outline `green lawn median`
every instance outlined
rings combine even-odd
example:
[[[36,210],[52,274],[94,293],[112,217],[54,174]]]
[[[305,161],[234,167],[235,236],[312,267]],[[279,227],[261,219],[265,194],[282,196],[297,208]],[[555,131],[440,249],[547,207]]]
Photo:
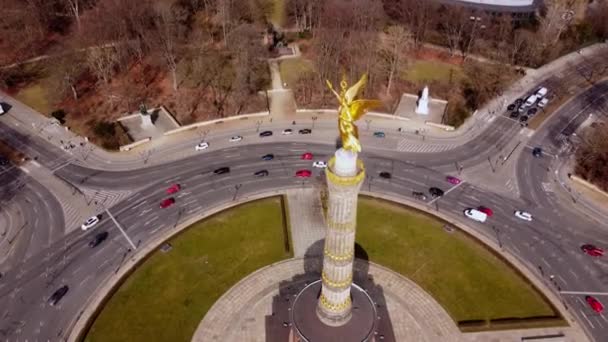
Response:
[[[505,261],[489,250],[479,242],[458,229],[449,232],[444,229],[442,222],[424,213],[385,201],[361,196],[359,203],[357,241],[368,254],[370,260],[387,267],[411,279],[433,296],[446,310],[456,322],[479,320],[486,321],[501,319],[516,319],[520,321],[519,327],[526,327],[526,319],[556,317],[555,322],[546,325],[560,325],[565,324],[545,298],[522,276]],[[497,326],[486,327],[479,330],[495,329]]]
[[[292,257],[291,251],[285,251],[284,218],[281,198],[275,197],[248,203],[215,215],[197,223],[169,241],[173,248],[165,253],[157,250],[123,283],[107,302],[87,334],[85,341],[111,342],[116,341],[143,342],[156,341],[189,341],[204,315],[218,298],[241,279],[256,270],[269,264]]]

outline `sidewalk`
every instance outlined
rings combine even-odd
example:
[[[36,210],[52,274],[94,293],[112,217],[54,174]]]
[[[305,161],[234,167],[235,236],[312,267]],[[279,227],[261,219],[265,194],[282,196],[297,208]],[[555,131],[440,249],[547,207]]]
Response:
[[[603,196],[571,180],[568,175],[573,173],[575,160],[571,157],[565,160],[560,160],[554,172],[554,176],[559,184],[556,188],[565,201],[572,201],[572,204],[578,209],[585,213],[588,217],[592,218],[598,222],[603,223],[608,222],[608,200]]]

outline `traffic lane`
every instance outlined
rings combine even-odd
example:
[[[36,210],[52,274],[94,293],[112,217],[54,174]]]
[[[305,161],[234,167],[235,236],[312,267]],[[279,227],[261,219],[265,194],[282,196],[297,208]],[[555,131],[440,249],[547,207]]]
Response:
[[[120,251],[116,251],[116,244],[105,248],[101,248],[95,257],[84,255],[64,259],[62,268],[54,273],[55,279],[51,286],[42,287],[41,282],[28,282],[27,292],[36,294],[43,292],[47,293],[44,298],[31,301],[14,300],[10,306],[12,317],[19,317],[24,326],[40,327],[33,330],[34,334],[22,328],[5,337],[26,338],[56,338],[58,331],[66,331],[82,307],[82,303],[93,293],[95,289],[110,273],[115,272],[129,257],[124,254],[125,246],[117,244]],[[266,189],[270,186],[290,187],[299,186],[301,182],[293,177],[283,177],[283,180],[270,179],[264,185],[257,181],[247,182],[240,191],[245,195],[257,194],[261,189]],[[133,239],[144,244],[171,225],[171,215],[163,215],[159,225],[162,229],[155,230],[141,225],[132,228]],[[227,185],[214,191],[213,196],[204,196],[200,198],[203,204],[217,205],[219,202],[232,202],[233,196],[229,190],[232,185]],[[54,311],[56,307],[40,304],[47,300],[51,293],[63,284],[69,284],[70,290],[58,306],[62,313],[59,318]],[[89,260],[86,265],[91,265],[90,269],[96,266],[96,270],[83,280],[77,275],[83,268],[82,263],[75,263],[76,259],[81,260]],[[30,311],[22,312],[19,308],[27,308],[38,312],[34,313]],[[114,229],[112,233],[117,241],[119,233]],[[32,286],[31,283],[38,283],[38,286]],[[27,291],[21,288],[18,293]],[[76,287],[73,283],[80,280]],[[177,206],[173,208],[174,214]]]
[[[42,165],[50,169],[53,169],[62,165],[73,158],[66,152],[58,148],[39,137],[28,133],[24,133],[10,126],[2,121],[0,121],[0,134],[5,142],[13,148],[22,152]]]
[[[225,192],[224,196],[230,197],[229,189],[234,185],[232,184],[227,184],[219,191]],[[209,196],[209,194],[201,194],[202,197],[201,200],[213,200],[213,196]],[[286,178],[289,179],[295,184],[300,185],[300,180],[296,180],[290,176]],[[247,175],[247,177],[250,177],[249,172],[250,174],[251,169],[248,170],[244,168],[241,171],[242,173]],[[165,226],[170,222],[159,222],[159,226]],[[254,182],[252,182],[252,186],[261,184],[257,180]],[[136,238],[139,238],[138,233],[134,230]],[[167,220],[173,220],[167,214]],[[457,212],[461,212],[462,208],[458,208]],[[143,224],[141,226],[142,231],[144,229]],[[236,175],[236,177],[240,177],[240,175]],[[126,216],[132,216],[131,214]],[[155,191],[159,189],[155,189]]]
[[[392,156],[400,160],[406,160],[424,167],[434,167],[444,165],[451,165],[456,162],[469,166],[485,161],[486,154],[493,155],[497,152],[491,150],[502,146],[504,147],[518,128],[516,124],[509,120],[495,120],[490,127],[480,134],[477,141],[469,142],[452,150],[438,153],[424,153],[392,152],[370,146],[364,153],[381,156]],[[211,159],[215,161],[234,154],[242,153],[240,146],[236,145],[231,148],[216,150],[202,151],[200,155],[195,155],[177,162],[172,162],[129,171],[115,171],[111,172],[93,169],[75,164],[71,164],[57,171],[56,174],[76,185],[83,185],[91,187],[105,187],[116,188],[116,179],[120,179],[124,183],[133,184],[134,188],[147,182],[147,180],[142,180],[142,175],[149,177],[154,177],[158,174],[170,172],[175,172],[180,169],[200,166],[200,163],[207,162]],[[244,149],[248,151],[252,148],[259,152],[263,151],[290,150],[287,147],[293,142],[281,142],[280,140],[266,139],[261,138],[256,145],[249,145]],[[309,149],[321,149],[325,153],[333,152],[335,148],[333,137],[323,144],[319,144],[318,138],[314,143],[299,142],[299,146],[305,146]]]
[[[532,222],[516,222],[512,213],[505,215],[500,211],[484,224],[473,222],[465,222],[479,233],[500,243],[504,249],[522,262],[533,274],[537,274],[552,290],[557,291],[566,286],[584,289],[584,291],[600,291],[606,285],[601,279],[601,275],[591,270],[589,260],[581,259],[579,255],[574,254],[574,246],[566,247],[559,241],[551,241],[551,232],[544,231],[546,225],[536,220]],[[461,215],[464,208],[477,206],[479,202],[483,202],[483,193],[470,193],[468,203],[458,203],[454,206],[454,201],[445,202],[442,198],[438,208],[442,211],[452,211],[453,215]],[[393,186],[382,188],[383,192],[401,195]],[[606,330],[592,328],[594,336],[603,336]],[[458,192],[451,192],[446,197],[456,196]],[[551,276],[555,279],[548,283],[547,277]],[[516,208],[519,203],[512,203],[512,207]],[[508,233],[515,230],[519,230],[514,234]],[[492,220],[500,223],[491,224]],[[514,227],[511,231],[506,227]],[[557,255],[556,250],[562,252]],[[574,314],[580,318],[579,313]],[[385,185],[390,183],[380,184]]]
[[[3,178],[3,185],[0,186],[3,200],[8,201],[17,206],[24,217],[24,221],[20,226],[10,228],[15,232],[10,237],[11,259],[15,262],[29,257],[43,246],[47,246],[51,240],[62,237],[64,230],[64,221],[62,208],[59,203],[49,191],[38,182],[18,169],[14,169]]]

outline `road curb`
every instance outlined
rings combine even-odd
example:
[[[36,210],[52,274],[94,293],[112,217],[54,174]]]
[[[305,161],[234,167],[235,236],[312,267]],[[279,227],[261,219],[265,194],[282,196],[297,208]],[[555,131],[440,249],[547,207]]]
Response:
[[[538,279],[530,269],[535,269],[534,265],[528,263],[519,259],[498,246],[496,242],[480,233],[466,224],[467,222],[456,216],[438,211],[434,211],[426,205],[407,198],[384,194],[365,191],[360,191],[361,195],[377,198],[397,203],[411,207],[441,219],[457,227],[482,243],[506,260],[517,271],[521,272],[524,277],[539,291],[564,318],[570,325],[570,327],[581,332],[581,335],[586,337],[588,341],[590,341],[586,330],[581,327],[576,319],[569,311],[565,309],[562,302],[551,289],[548,284]]]
[[[120,269],[120,271],[110,276],[108,280],[95,290],[94,293],[86,303],[69,329],[69,334],[66,340],[70,342],[82,341],[87,330],[93,322],[91,321],[97,314],[102,305],[117,288],[121,283],[124,277],[133,272],[139,264],[147,258],[149,254],[155,250],[167,240],[179,233],[196,222],[228,209],[248,202],[265,198],[283,195],[287,189],[275,190],[241,197],[234,201],[223,203],[204,211],[197,215],[168,230],[153,240],[147,243],[146,246],[140,249],[130,258],[125,263]]]
[[[104,303],[120,285],[124,277],[129,275],[148,255],[159,247],[164,242],[196,222],[227,209],[255,200],[276,196],[283,196],[289,188],[284,188],[241,197],[238,200],[220,204],[205,211],[183,222],[176,227],[170,229],[150,242],[130,258],[118,272],[110,276],[108,280],[97,289],[81,310],[74,323],[70,324],[69,335],[66,341],[75,342],[83,340],[83,335],[88,329]],[[414,208],[452,224],[477,239],[506,260],[546,297],[554,307],[568,322],[571,328],[581,331],[584,336],[587,330],[582,329],[569,311],[563,309],[562,303],[544,282],[540,281],[529,268],[530,265],[503,250],[492,240],[471,228],[464,222],[452,215],[431,210],[427,205],[402,197],[366,191],[361,191],[361,195],[382,199]]]

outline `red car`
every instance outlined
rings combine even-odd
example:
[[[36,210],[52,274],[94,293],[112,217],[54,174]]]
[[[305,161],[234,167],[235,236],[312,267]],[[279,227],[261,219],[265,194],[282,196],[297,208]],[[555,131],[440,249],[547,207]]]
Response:
[[[491,217],[493,215],[493,211],[489,208],[481,206],[480,206],[476,209],[484,213],[489,217]]]
[[[178,192],[182,189],[181,188],[180,184],[174,184],[170,186],[166,191],[167,194],[173,194]]]
[[[602,256],[604,255],[604,251],[603,249],[598,247],[591,244],[586,244],[581,246],[581,250],[587,254],[591,256],[597,257]]]
[[[174,204],[175,203],[175,199],[172,197],[165,199],[160,203],[160,208],[167,208]]]
[[[598,313],[602,313],[604,308],[602,304],[595,298],[591,296],[586,296],[585,299],[589,305],[592,309],[593,310]]]
[[[296,177],[305,178],[310,177],[311,175],[311,171],[309,170],[300,170],[296,172]]]
[[[304,160],[312,160],[313,158],[313,154],[309,152],[302,154],[301,159]]]
[[[462,182],[461,181],[461,180],[455,177],[451,176],[447,176],[446,179],[446,181],[452,184],[456,185]]]

